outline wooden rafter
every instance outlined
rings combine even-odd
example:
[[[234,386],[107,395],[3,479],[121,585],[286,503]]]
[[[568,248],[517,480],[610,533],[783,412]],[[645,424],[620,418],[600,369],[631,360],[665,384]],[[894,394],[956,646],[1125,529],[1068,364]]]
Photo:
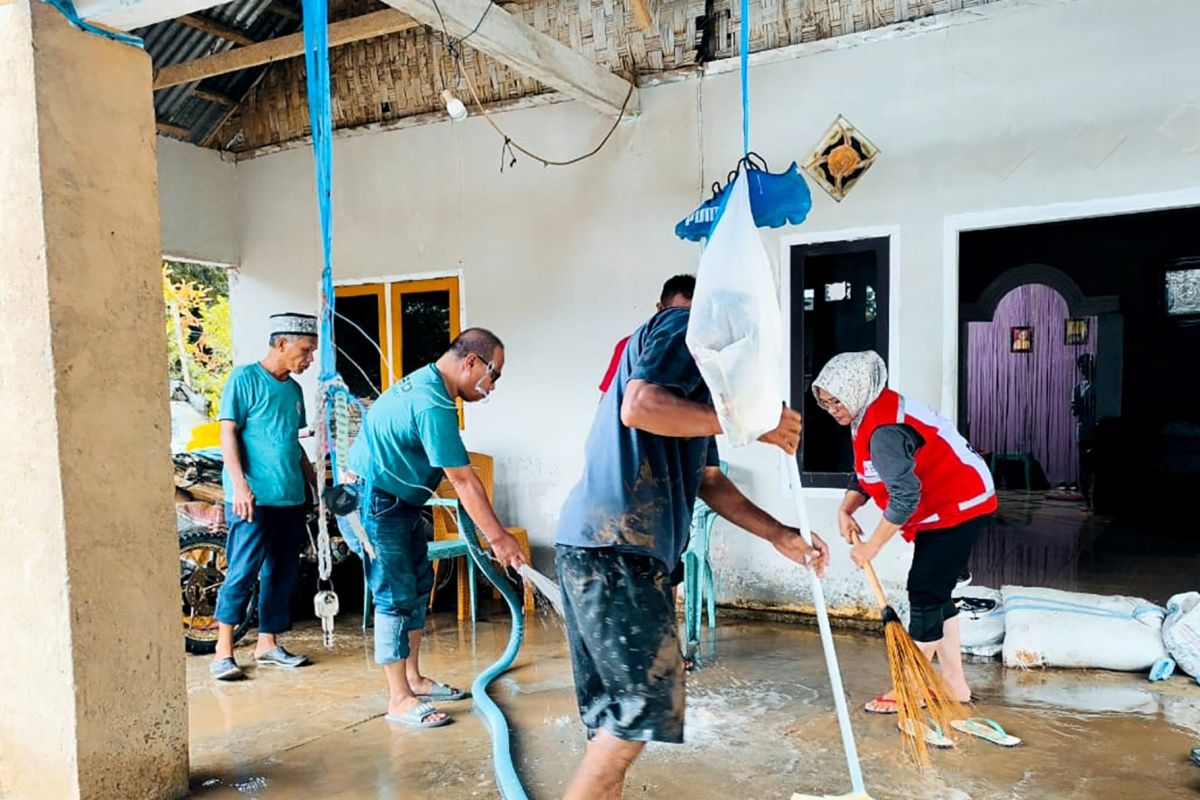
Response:
[[[153,86],[155,90],[198,81],[208,78],[303,55],[304,50],[303,33],[296,33],[163,68],[156,72]],[[420,24],[407,15],[392,9],[386,9],[329,24],[328,39],[331,48],[352,42],[415,28]]]
[[[270,13],[295,21],[301,21],[301,16],[300,12],[276,0],[268,5],[266,10]]]
[[[184,25],[234,43],[243,46],[255,44],[255,40],[244,33],[220,22],[201,16],[193,14],[179,17],[176,21]]]
[[[540,32],[501,8],[491,8],[492,0],[439,0],[436,4],[431,0],[383,0],[388,4],[423,24],[439,30],[444,29],[452,37],[463,38],[465,44],[608,115],[617,116],[624,108],[627,113],[636,113],[638,109],[637,91],[631,84],[553,38]]]
[[[228,120],[239,110],[236,104],[227,108],[220,118],[216,125],[213,126],[210,132],[201,143],[202,146],[207,147],[213,146],[218,136]],[[255,89],[267,74],[267,70],[261,70],[251,83],[247,89],[244,96],[248,97]]]
[[[237,101],[230,97],[220,93],[202,89],[197,87],[193,90],[191,94],[198,99],[208,102],[227,107],[233,107],[237,105]]]
[[[161,121],[156,121],[156,128],[158,133],[164,135],[179,139],[186,139],[190,137],[191,131],[184,127]]]

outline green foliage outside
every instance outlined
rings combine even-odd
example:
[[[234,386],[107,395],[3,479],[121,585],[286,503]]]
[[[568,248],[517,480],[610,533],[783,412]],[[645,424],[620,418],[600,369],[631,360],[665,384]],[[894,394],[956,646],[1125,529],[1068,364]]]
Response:
[[[232,367],[233,348],[228,290],[228,274],[225,268],[178,262],[163,262],[163,286],[166,315],[165,321],[168,345],[168,360],[170,379],[184,382],[204,396],[209,402],[208,415],[216,419],[221,391]]]

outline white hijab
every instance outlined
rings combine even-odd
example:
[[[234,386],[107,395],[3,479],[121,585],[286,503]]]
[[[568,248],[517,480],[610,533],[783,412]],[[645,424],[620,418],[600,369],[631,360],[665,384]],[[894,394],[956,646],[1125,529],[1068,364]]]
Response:
[[[867,408],[878,398],[887,385],[887,369],[883,360],[875,351],[841,353],[830,360],[821,371],[811,387],[815,397],[819,387],[837,399],[852,415],[851,433],[855,436]]]

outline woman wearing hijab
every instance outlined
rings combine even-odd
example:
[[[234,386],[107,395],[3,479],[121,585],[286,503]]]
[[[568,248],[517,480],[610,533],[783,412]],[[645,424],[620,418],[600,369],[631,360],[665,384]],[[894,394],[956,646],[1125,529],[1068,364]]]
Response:
[[[923,404],[887,388],[887,370],[882,358],[873,351],[838,354],[822,369],[812,387],[817,403],[841,425],[851,427],[856,475],[839,509],[839,531],[852,548],[851,559],[861,567],[872,561],[897,532],[916,545],[907,584],[910,609],[909,633],[928,658],[937,658],[942,674],[959,701],[968,702],[972,696],[962,666],[957,608],[950,596],[959,575],[965,569],[972,546],[997,506],[993,482],[986,464],[950,422]],[[868,540],[852,515],[870,499],[883,509],[883,518]],[[895,697],[890,692],[869,702],[865,708],[872,713],[896,713]]]

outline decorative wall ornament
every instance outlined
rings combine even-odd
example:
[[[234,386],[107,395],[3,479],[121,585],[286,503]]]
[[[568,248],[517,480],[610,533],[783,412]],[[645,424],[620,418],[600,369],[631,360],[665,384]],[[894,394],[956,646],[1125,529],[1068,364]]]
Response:
[[[1080,345],[1085,344],[1089,341],[1088,318],[1068,318],[1064,320],[1064,345]]]
[[[1166,314],[1170,317],[1200,316],[1200,260],[1185,259],[1173,265],[1178,268],[1166,270],[1164,281],[1164,298]]]
[[[1010,332],[1010,352],[1026,354],[1031,353],[1033,349],[1033,328],[1028,326],[1021,326],[1019,327],[1011,327]]]
[[[875,161],[879,153],[878,149],[843,117],[839,115],[803,166],[804,171],[818,183],[832,197],[839,203]]]

